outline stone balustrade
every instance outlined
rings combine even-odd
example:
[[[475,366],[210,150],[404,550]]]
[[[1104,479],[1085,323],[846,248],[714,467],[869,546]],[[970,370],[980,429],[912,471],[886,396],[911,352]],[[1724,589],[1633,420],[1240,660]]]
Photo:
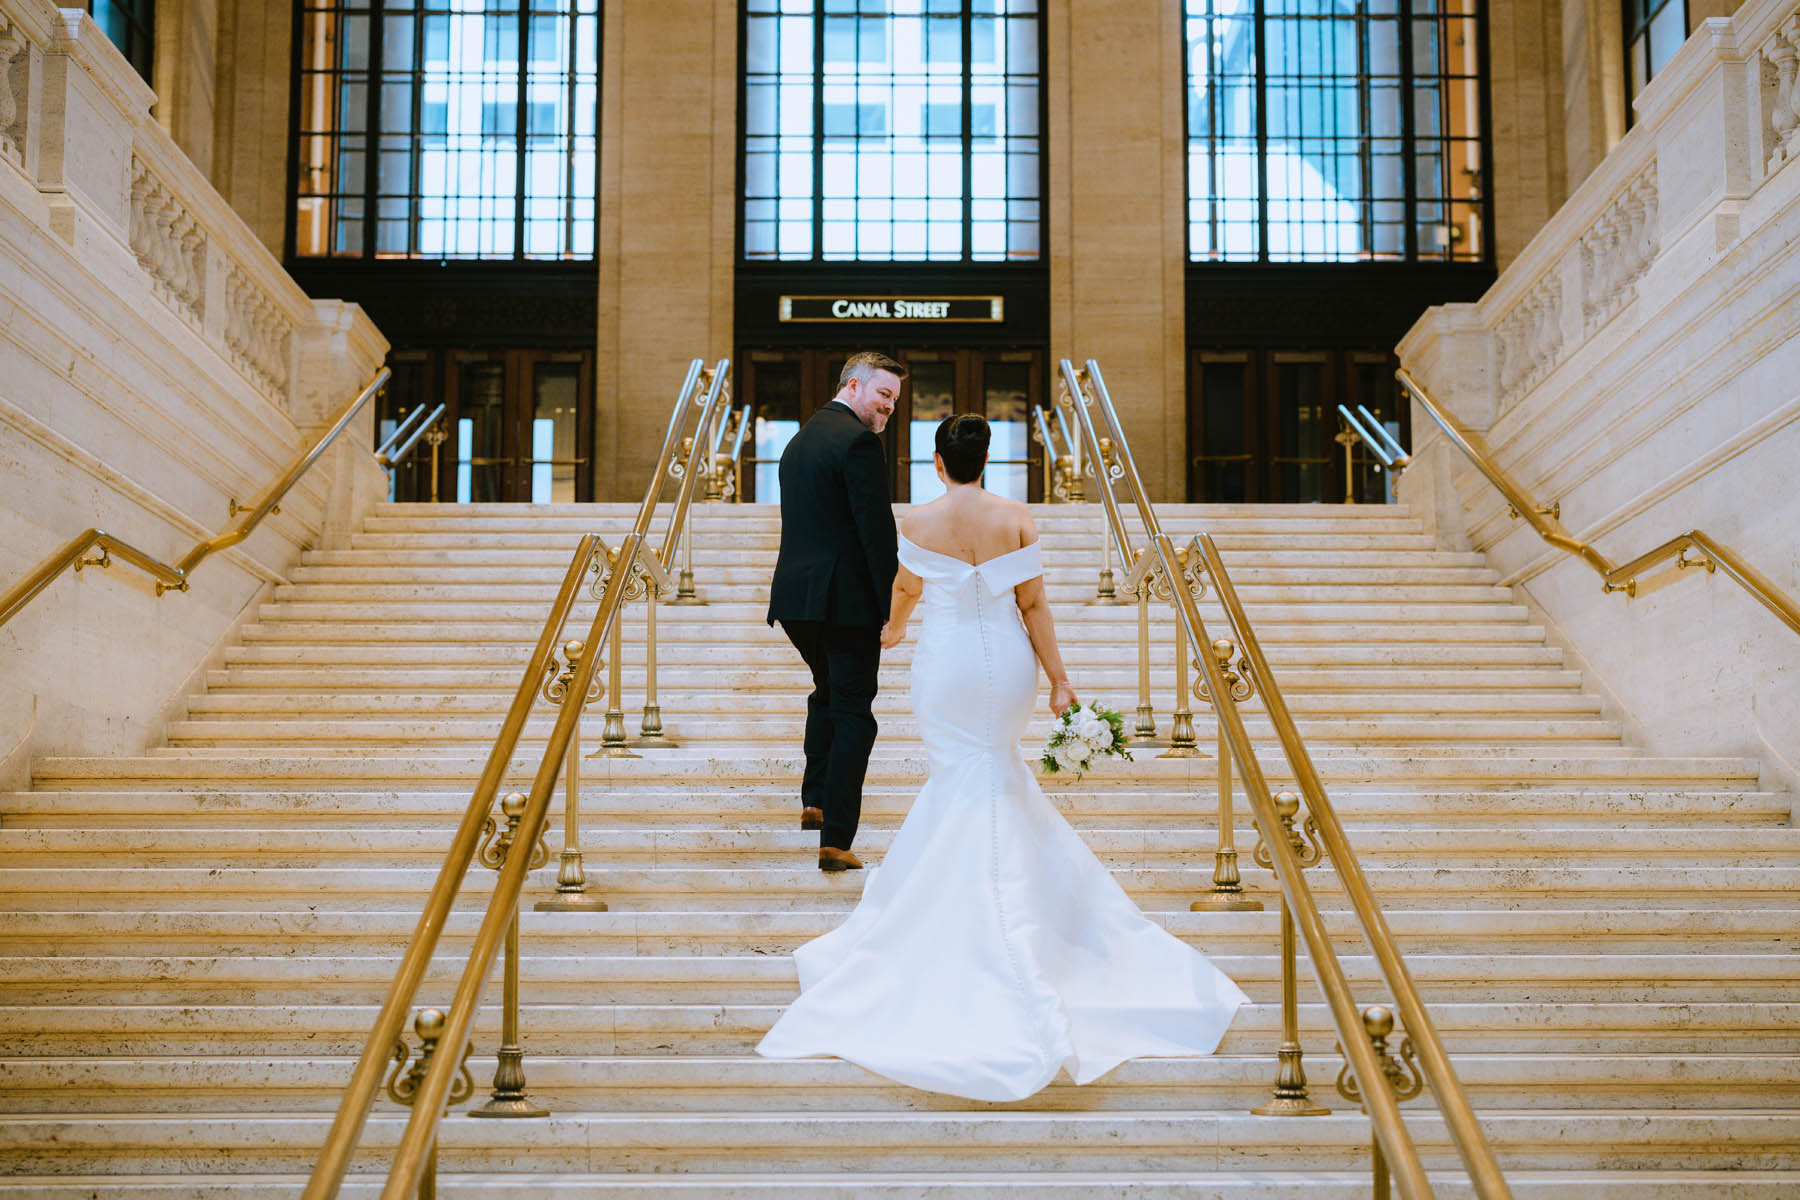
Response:
[[[309,298],[150,114],[156,97],[85,12],[33,0],[0,0],[0,479],[0,583],[12,583],[80,530],[96,525],[171,562],[232,523],[233,502],[250,503],[270,485],[380,366],[387,344],[355,305]],[[0,674],[14,683],[0,698],[0,785],[18,784],[25,760],[60,747],[98,751],[159,743],[166,714],[180,710],[212,654],[309,546],[329,544],[386,494],[386,478],[372,457],[372,405],[247,541],[206,561],[189,593],[158,597],[145,579],[119,569],[66,575],[0,630]]]
[[[8,64],[0,94],[0,156],[64,208],[57,229],[74,241],[84,220],[118,237],[131,253],[157,298],[232,362],[252,385],[284,408],[290,407],[289,387],[299,350],[295,333],[312,317],[312,303],[276,259],[148,114],[154,97],[81,9],[57,9],[39,0],[0,0],[0,58]]]
[[[1498,462],[1544,505],[1560,503],[1563,525],[1620,563],[1687,529],[1701,527],[1743,554],[1791,594],[1800,594],[1800,498],[1790,476],[1800,449],[1800,174],[1800,12],[1794,0],[1750,0],[1730,18],[1706,20],[1637,101],[1636,124],[1476,303],[1434,307],[1402,339],[1400,359],[1431,393],[1482,437]],[[1800,777],[1800,644],[1752,600],[1718,575],[1702,585],[1675,568],[1642,582],[1636,599],[1604,595],[1589,568],[1540,542],[1415,407],[1414,464],[1400,484],[1401,497],[1419,510],[1444,544],[1482,549],[1609,692],[1640,737],[1665,749],[1731,750],[1759,755],[1790,786]]]

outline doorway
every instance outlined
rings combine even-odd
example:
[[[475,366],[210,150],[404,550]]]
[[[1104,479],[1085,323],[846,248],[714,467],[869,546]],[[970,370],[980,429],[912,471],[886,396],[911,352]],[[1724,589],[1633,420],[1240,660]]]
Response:
[[[1336,406],[1364,406],[1405,445],[1409,440],[1409,408],[1393,375],[1397,362],[1391,352],[1372,350],[1191,350],[1189,365],[1189,499],[1199,502],[1345,502],[1344,446],[1335,440],[1343,425]],[[1391,502],[1391,479],[1359,440],[1351,448],[1350,489],[1357,503]]]
[[[592,404],[592,357],[590,352],[514,348],[490,350],[429,350],[397,352],[392,356],[394,377],[378,417],[378,440],[416,405],[447,405],[442,427],[449,436],[438,451],[439,500],[457,502],[568,503],[592,498],[591,463],[586,453]],[[396,475],[396,499],[428,500],[431,448],[422,441]]]
[[[882,437],[890,468],[890,487],[897,503],[922,503],[943,493],[932,462],[936,425],[956,412],[984,415],[993,430],[984,487],[997,494],[1026,502],[1043,498],[1042,450],[1030,442],[1031,407],[1044,403],[1043,352],[1036,349],[955,348],[930,350],[877,347],[908,367],[895,413]],[[746,350],[739,355],[741,390],[754,415],[752,460],[744,475],[749,499],[770,504],[779,500],[778,466],[780,454],[799,426],[836,394],[838,378],[850,352],[843,348]]]

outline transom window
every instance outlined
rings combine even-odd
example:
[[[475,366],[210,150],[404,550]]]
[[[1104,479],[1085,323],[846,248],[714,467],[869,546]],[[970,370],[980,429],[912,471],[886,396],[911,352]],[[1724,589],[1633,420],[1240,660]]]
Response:
[[[743,250],[748,259],[995,261],[1035,260],[1039,257],[1042,184],[1040,57],[1042,33],[1037,0],[747,0],[744,28]]]
[[[1624,30],[1628,69],[1629,99],[1635,99],[1644,89],[1652,77],[1663,69],[1688,36],[1686,0],[1624,0]]]
[[[298,181],[294,220],[297,255],[485,259],[592,259],[594,251],[600,0],[304,0],[299,58],[300,101],[296,121]]]
[[[1477,0],[1185,0],[1188,71],[1189,254],[1192,261],[1338,262],[1372,260],[1483,261],[1486,255],[1482,192],[1484,167]]]

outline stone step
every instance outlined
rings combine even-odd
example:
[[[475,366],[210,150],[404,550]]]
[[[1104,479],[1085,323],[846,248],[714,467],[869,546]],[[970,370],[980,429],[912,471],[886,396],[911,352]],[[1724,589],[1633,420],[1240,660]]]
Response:
[[[520,569],[552,569],[558,582],[569,564],[573,546],[539,547],[524,545],[494,549],[476,549],[460,547],[302,550],[297,569],[353,568],[364,569],[438,567],[459,571],[487,571],[508,575]],[[1497,585],[1500,573],[1485,565],[1420,564],[1399,566],[1374,559],[1351,566],[1291,566],[1278,563],[1227,566],[1239,589],[1253,584],[1340,585],[1438,586]],[[1057,565],[1072,571],[1085,571],[1090,586],[1097,581],[1100,562],[1098,550],[1075,548],[1070,563]],[[1123,574],[1115,561],[1114,570],[1121,579]],[[1456,555],[1457,564],[1467,556]]]
[[[1368,1120],[1354,1111],[1277,1124],[1234,1110],[1173,1110],[1164,1112],[838,1112],[629,1114],[559,1113],[528,1123],[450,1115],[441,1125],[439,1160],[443,1170],[709,1172],[820,1170],[853,1159],[860,1171],[1006,1170],[1027,1156],[1036,1170],[1141,1171],[1232,1168],[1366,1169]],[[1616,1168],[1793,1170],[1800,1113],[1775,1109],[1636,1109],[1622,1112],[1536,1108],[1488,1110],[1480,1118],[1498,1158],[1517,1168],[1580,1168],[1599,1155]],[[90,1114],[0,1116],[0,1155],[35,1148],[43,1172],[103,1171],[126,1155],[155,1155],[162,1171],[297,1171],[309,1166],[331,1120],[327,1114],[214,1114],[185,1115]],[[1423,1160],[1437,1169],[1457,1166],[1456,1153],[1436,1112],[1414,1107],[1406,1121]],[[362,1161],[370,1168],[392,1153],[408,1116],[384,1105],[371,1114],[362,1136]]]
[[[1038,1196],[1087,1200],[1196,1200],[1368,1200],[1370,1185],[1367,1169],[1276,1171],[1261,1168],[1183,1171],[964,1171],[905,1173],[806,1171],[757,1175],[738,1172],[665,1174],[569,1172],[534,1174],[440,1171],[437,1194],[445,1200],[580,1198],[705,1197],[709,1200],[918,1200],[922,1197],[981,1197],[1004,1200]],[[1781,1171],[1643,1169],[1593,1170],[1508,1170],[1507,1181],[1513,1196],[1535,1200],[1790,1200],[1800,1182],[1800,1173]],[[196,1172],[180,1176],[129,1174],[0,1177],[0,1200],[91,1200],[99,1194],[145,1200],[289,1200],[306,1185],[305,1174],[213,1174]],[[1450,1200],[1475,1196],[1463,1171],[1454,1168],[1427,1173],[1435,1195]],[[384,1176],[374,1173],[349,1175],[338,1193],[346,1200],[371,1200],[381,1194]]]
[[[1380,689],[1441,695],[1461,689],[1564,692],[1581,687],[1581,674],[1575,670],[1552,666],[1373,664],[1350,663],[1323,665],[1283,665],[1277,678],[1285,698],[1311,691],[1353,692]],[[267,691],[330,688],[397,693],[404,691],[499,692],[511,697],[528,654],[522,653],[516,663],[488,666],[397,665],[378,669],[339,664],[311,667],[263,663],[245,663],[207,670],[208,689],[254,688]],[[716,668],[705,674],[701,683],[690,681],[672,685],[667,672],[658,673],[662,689],[741,693],[804,691],[808,685],[804,669],[794,664],[789,670]],[[1107,688],[1120,695],[1136,697],[1137,673],[1133,667],[1088,667],[1083,676],[1083,689]],[[642,666],[627,666],[621,671],[626,688],[642,690],[646,676]],[[1153,677],[1153,691],[1168,687]]]
[[[1537,642],[1433,643],[1413,640],[1385,643],[1266,646],[1266,657],[1279,682],[1293,669],[1329,667],[1561,666],[1563,650]],[[350,666],[385,665],[522,667],[530,657],[530,645],[461,644],[440,642],[431,644],[236,644],[227,649],[222,660],[227,666],[256,664]],[[736,668],[786,667],[790,679],[806,680],[806,672],[791,645],[770,643],[732,646],[731,659]],[[1063,647],[1063,657],[1072,669],[1101,670],[1136,681],[1136,665],[1112,647],[1073,644]],[[718,669],[718,647],[695,643],[662,645],[659,650],[659,665],[668,668],[676,686],[682,681],[673,673],[683,667]],[[911,665],[913,646],[909,641],[882,656],[884,679],[903,682]],[[642,642],[627,642],[625,662],[644,663]],[[567,636],[584,636],[590,629],[585,625],[564,630]]]
[[[1800,866],[1742,866],[1657,862],[1652,864],[1398,865],[1364,862],[1363,875],[1385,908],[1500,907],[1530,893],[1535,903],[1632,908],[1663,897],[1678,897],[1685,906],[1729,906],[1753,895],[1760,906],[1800,906]],[[298,895],[331,896],[339,903],[391,909],[418,908],[438,874],[434,866],[275,867],[249,866],[131,866],[76,873],[65,867],[0,867],[0,911],[165,907],[170,893],[180,893],[196,908],[234,908],[266,902],[291,905]],[[818,871],[807,851],[796,851],[792,866],[748,866],[595,864],[590,885],[620,910],[711,910],[849,908],[861,893],[861,881]],[[1111,874],[1141,908],[1181,909],[1211,889],[1212,863],[1198,862],[1188,867],[1116,866]],[[1346,904],[1327,865],[1308,875],[1320,906],[1342,909]],[[546,894],[554,887],[555,860],[533,873],[531,886]],[[484,877],[464,884],[463,904],[478,905],[489,882]]]
[[[426,624],[386,619],[382,613],[361,610],[325,619],[279,611],[265,613],[263,620],[241,627],[242,639],[250,642],[339,641],[362,642],[505,642],[527,647],[534,645],[543,625],[542,616],[503,620],[472,619]],[[1465,642],[1469,641],[1544,642],[1544,628],[1499,615],[1446,622],[1415,613],[1412,619],[1433,624],[1427,636],[1403,622],[1412,605],[1372,610],[1373,620],[1360,615],[1299,621],[1261,621],[1255,625],[1259,641],[1269,648],[1296,642],[1381,641]],[[790,646],[782,630],[766,625],[760,611],[734,623],[711,619],[711,609],[659,609],[658,645],[694,642]],[[1136,660],[1135,622],[1083,619],[1059,624],[1057,641],[1064,646],[1100,644],[1134,665]],[[1174,662],[1174,625],[1165,621],[1151,630],[1152,662]],[[632,617],[633,626],[643,616],[640,609]],[[669,613],[683,613],[681,619],[666,619]],[[1211,624],[1224,624],[1216,614]],[[1404,614],[1390,619],[1389,612]]]
[[[146,956],[113,954],[7,958],[7,975],[0,983],[0,1006],[92,1006],[96,1025],[106,1024],[106,1010],[121,1005],[262,1005],[379,1002],[393,976],[395,961],[390,956]],[[1440,955],[1413,953],[1406,960],[1427,1004],[1452,999],[1460,1003],[1674,1002],[1735,1003],[1789,999],[1800,992],[1800,954],[1724,954]],[[798,993],[790,959],[752,955],[554,955],[524,947],[520,967],[532,1004],[696,1005],[789,1004]],[[1261,955],[1210,954],[1212,962],[1260,1004],[1278,1005],[1282,964],[1272,942]],[[1382,977],[1372,958],[1345,954],[1339,958],[1350,985],[1360,992],[1383,991]],[[426,992],[450,992],[462,970],[463,959],[446,954],[434,961],[423,986]],[[1317,987],[1309,963],[1300,963],[1297,976],[1309,996]]]
[[[173,820],[185,828],[227,828],[251,822],[292,830],[308,827],[452,827],[470,799],[467,791],[252,790],[45,790],[0,795],[0,817],[8,828],[107,828]],[[1346,822],[1423,822],[1450,830],[1500,821],[1572,830],[1571,837],[1593,836],[1595,830],[1656,829],[1702,822],[1731,836],[1745,836],[1746,825],[1761,833],[1789,823],[1792,798],[1784,793],[1698,789],[1673,791],[1654,789],[1461,791],[1412,789],[1401,792],[1339,790],[1333,793],[1334,808]],[[738,789],[717,792],[671,791],[648,787],[623,791],[586,789],[579,806],[585,829],[787,829],[793,825],[796,800],[791,788]],[[1133,791],[1121,786],[1097,792],[1073,785],[1046,793],[1078,828],[1097,831],[1122,825],[1160,830],[1209,828],[1215,808],[1205,792]],[[863,820],[870,830],[894,826],[911,805],[917,788],[873,786],[865,792]]]
[[[727,1103],[744,1112],[871,1111],[1018,1111],[1023,1106],[982,1104],[895,1085],[840,1060],[774,1060],[751,1056],[613,1057],[531,1054],[526,1061],[529,1093],[536,1102],[556,1112],[677,1112],[714,1109]],[[21,1058],[0,1060],[0,1113],[201,1113],[217,1111],[226,1100],[236,1112],[330,1112],[355,1062],[350,1058],[209,1056],[186,1061],[151,1058]],[[1581,1110],[1651,1108],[1800,1108],[1800,1055],[1752,1055],[1458,1054],[1454,1068],[1476,1109],[1530,1106],[1553,1087],[1560,1107]],[[1136,1059],[1079,1088],[1062,1077],[1030,1102],[1032,1111],[1140,1111],[1249,1108],[1266,1100],[1273,1070],[1267,1054]],[[1312,1079],[1333,1080],[1344,1064],[1333,1052],[1311,1051],[1304,1059]],[[476,1053],[468,1060],[480,1103],[496,1063],[491,1054]],[[1343,1112],[1343,1100],[1320,1086],[1317,1099]]]
[[[1228,572],[1242,566],[1341,567],[1378,563],[1409,567],[1432,566],[1483,568],[1490,566],[1480,553],[1440,550],[1426,534],[1325,533],[1315,537],[1305,531],[1285,540],[1261,535],[1222,535],[1214,539]],[[349,550],[434,549],[503,550],[543,549],[563,551],[565,563],[571,561],[581,529],[558,535],[532,530],[513,532],[475,531],[457,532],[432,530],[352,534]],[[736,550],[724,548],[737,540],[723,537],[711,545],[697,539],[694,554],[695,570],[732,561],[773,566],[777,552],[773,543]],[[1100,565],[1097,538],[1094,550],[1087,553],[1096,573]]]
[[[359,865],[374,860],[393,866],[415,867],[441,862],[452,841],[451,828],[372,828],[359,822],[334,828],[253,827],[49,828],[14,827],[0,827],[0,865],[19,867],[62,859],[91,861],[94,855],[129,855],[137,867],[222,863],[263,868]],[[1367,865],[1403,865],[1422,858],[1439,865],[1472,865],[1523,857],[1544,862],[1642,864],[1653,861],[1730,866],[1788,867],[1800,857],[1800,828],[1780,826],[1755,831],[1724,828],[1616,829],[1599,838],[1591,828],[1534,828],[1517,824],[1431,828],[1346,823],[1358,860]],[[817,844],[816,834],[794,828],[757,830],[724,826],[675,829],[604,827],[586,830],[579,843],[592,873],[620,865],[683,863],[713,866],[785,866]],[[1112,865],[1210,866],[1217,843],[1213,816],[1195,811],[1181,828],[1086,828],[1081,840]],[[884,854],[898,829],[890,814],[870,814],[858,831],[859,852]],[[1236,814],[1242,838],[1253,843],[1256,838],[1246,811]],[[559,820],[544,837],[553,854],[563,847]],[[694,805],[698,817],[708,806]]]
[[[243,758],[182,755],[44,757],[33,761],[33,780],[57,786],[79,786],[83,781],[152,782],[179,790],[205,788],[218,779],[251,782],[304,779],[323,781],[476,781],[485,765],[485,756],[418,754],[395,758],[291,754]],[[1666,786],[1682,781],[1702,781],[1713,788],[1730,779],[1754,784],[1761,766],[1755,759],[1690,757],[1670,758],[1616,753],[1590,756],[1473,755],[1460,751],[1448,757],[1432,757],[1411,748],[1397,758],[1339,752],[1314,756],[1316,768],[1329,787],[1340,787],[1392,773],[1421,785],[1432,780],[1481,780],[1491,784],[1613,781]],[[762,781],[800,778],[803,761],[799,754],[774,754],[723,744],[710,755],[670,748],[639,757],[591,759],[583,773],[592,788],[655,779]],[[1216,761],[1202,757],[1189,759],[1140,758],[1129,765],[1131,778],[1207,789],[1216,780]],[[927,777],[924,757],[878,754],[870,759],[871,783],[918,782]],[[536,773],[538,760],[515,756],[506,769],[509,777],[524,780]],[[1271,782],[1290,782],[1283,765],[1264,755],[1264,771]],[[1064,781],[1051,776],[1046,787],[1061,787]],[[1110,767],[1101,778],[1121,776]]]
[[[120,948],[169,954],[386,953],[396,959],[413,934],[417,916],[409,912],[335,908],[312,902],[284,910],[38,910],[10,914],[0,929],[0,950],[31,956],[96,954]],[[1526,906],[1502,909],[1399,909],[1388,915],[1389,929],[1410,953],[1539,953],[1559,951],[1590,938],[1614,952],[1793,953],[1792,906],[1763,906],[1746,896],[1736,908],[1665,907],[1632,909]],[[520,912],[523,944],[543,953],[727,954],[782,955],[835,927],[842,915],[838,910],[540,913],[526,905]],[[1149,919],[1210,952],[1264,953],[1278,936],[1278,908],[1264,892],[1265,910],[1246,912],[1151,911]],[[482,914],[464,908],[446,917],[441,953],[467,953]],[[1360,939],[1357,922],[1349,911],[1325,909],[1321,917],[1334,938]],[[526,898],[550,895],[540,887]]]
[[[378,743],[431,744],[449,751],[471,742],[492,745],[499,725],[493,717],[342,718],[297,716],[287,719],[234,715],[216,718],[170,721],[166,733],[172,745],[230,745],[250,742],[299,748],[317,741],[366,746]],[[1616,747],[1622,729],[1619,722],[1588,716],[1491,716],[1436,719],[1382,715],[1333,717],[1309,714],[1296,719],[1299,732],[1312,751],[1337,742],[1353,746],[1415,742],[1438,744],[1604,742]],[[666,736],[695,742],[763,740],[797,745],[804,735],[805,715],[700,715],[687,712],[669,696],[661,704]],[[895,748],[921,738],[917,719],[907,716],[887,716],[880,722],[882,743]],[[548,737],[557,715],[543,706],[527,723],[524,738],[533,744]],[[584,744],[598,745],[604,726],[604,707],[598,703],[582,718]],[[1272,723],[1254,712],[1245,721],[1251,735],[1265,745],[1275,741]],[[1048,738],[1053,719],[1045,712],[1032,720],[1025,741],[1035,747]],[[1167,737],[1169,720],[1165,712],[1160,732]]]
[[[392,693],[345,691],[234,688],[195,694],[185,704],[190,717],[217,717],[279,713],[292,716],[361,715],[502,716],[511,704],[512,691],[495,688],[475,691]],[[1573,689],[1447,692],[1428,694],[1418,692],[1358,693],[1293,692],[1283,689],[1283,697],[1296,717],[1375,714],[1489,714],[1503,719],[1525,715],[1598,715],[1604,708],[1600,699]],[[659,688],[665,711],[715,715],[785,714],[799,711],[798,697],[777,693],[749,693],[727,689]],[[877,696],[873,711],[881,718],[895,718],[911,713],[906,696],[890,690]],[[1153,689],[1153,699],[1163,700],[1157,714],[1165,723],[1172,689]]]

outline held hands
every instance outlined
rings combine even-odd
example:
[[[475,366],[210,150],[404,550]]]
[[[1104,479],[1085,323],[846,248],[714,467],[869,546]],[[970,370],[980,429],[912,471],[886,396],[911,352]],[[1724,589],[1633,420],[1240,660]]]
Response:
[[[1053,682],[1050,698],[1050,705],[1053,715],[1060,717],[1066,710],[1077,702],[1076,694],[1071,684],[1067,680]]]
[[[883,623],[880,635],[880,645],[883,650],[891,650],[904,639],[906,627],[904,622],[897,625],[892,621]]]

